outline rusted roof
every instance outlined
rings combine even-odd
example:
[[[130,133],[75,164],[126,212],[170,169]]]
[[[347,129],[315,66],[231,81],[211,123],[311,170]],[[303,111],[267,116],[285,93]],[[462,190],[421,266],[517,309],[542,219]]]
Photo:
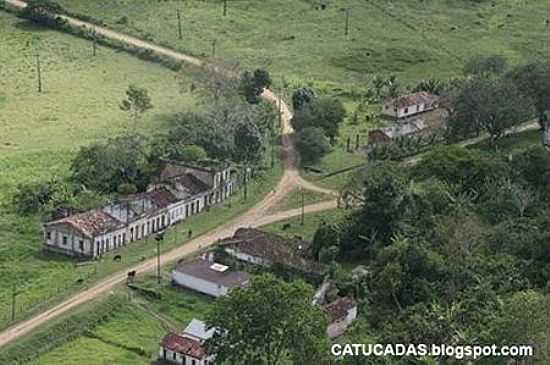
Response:
[[[177,265],[175,271],[179,272],[214,283],[222,285],[228,288],[232,288],[247,285],[250,279],[250,275],[248,273],[239,271],[232,271],[229,269],[226,271],[217,271],[212,268],[213,262],[202,259],[198,259],[190,262],[183,262]]]
[[[207,355],[205,350],[199,341],[186,337],[181,336],[173,333],[170,333],[163,338],[161,342],[161,346],[169,350],[195,358],[200,360],[204,359]]]
[[[309,242],[297,239],[289,239],[272,233],[250,228],[239,228],[232,237],[224,239],[219,243],[223,246],[236,249],[236,251],[267,260],[275,264],[280,264],[298,269],[303,271],[316,272],[320,273],[324,271],[325,267],[321,264],[309,259],[311,246]]]
[[[421,91],[413,94],[403,95],[398,97],[392,101],[393,104],[400,108],[423,104],[431,105],[437,100],[437,96],[427,92]]]
[[[211,189],[212,187],[202,181],[190,173],[182,175],[173,178],[169,181],[176,184],[180,184],[193,195],[202,193],[207,191]]]
[[[89,238],[97,236],[113,230],[119,227],[122,223],[109,214],[106,213],[100,210],[93,210],[83,213],[77,214],[58,220],[47,223],[47,226],[62,224],[68,224]]]
[[[164,188],[159,188],[161,189],[156,189],[151,191],[147,193],[147,195],[155,205],[159,208],[165,208],[170,205],[178,201],[177,197],[168,190]]]
[[[352,298],[348,297],[342,297],[324,306],[323,308],[330,318],[331,322],[335,322],[343,319],[347,316],[349,311],[356,306],[356,305]]]

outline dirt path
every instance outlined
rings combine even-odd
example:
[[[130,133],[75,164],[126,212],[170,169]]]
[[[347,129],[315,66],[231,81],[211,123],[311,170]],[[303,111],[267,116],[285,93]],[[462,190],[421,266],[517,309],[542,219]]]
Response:
[[[160,259],[162,265],[170,264],[185,256],[195,253],[214,243],[218,240],[232,235],[240,227],[257,227],[296,216],[301,214],[301,208],[270,214],[271,209],[294,189],[298,187],[335,196],[335,192],[317,186],[301,178],[297,166],[297,155],[294,147],[293,132],[290,122],[292,114],[287,104],[270,90],[266,90],[261,97],[281,106],[283,127],[282,134],[284,173],[273,192],[245,213],[225,224],[193,240],[162,255]],[[140,273],[151,271],[156,268],[156,257],[117,273],[102,280],[90,288],[78,293],[57,305],[27,320],[14,325],[0,333],[0,347],[5,345],[31,332],[38,327],[80,305],[109,292],[116,286],[125,282],[128,271],[134,270]],[[127,43],[181,61],[200,66],[204,64],[201,60],[106,28],[97,26],[69,17],[62,16],[71,26],[89,29],[93,29],[99,34],[105,37]],[[336,200],[305,206],[305,213],[311,213],[337,208]],[[17,8],[24,8],[27,3],[17,0],[4,0],[8,4]]]

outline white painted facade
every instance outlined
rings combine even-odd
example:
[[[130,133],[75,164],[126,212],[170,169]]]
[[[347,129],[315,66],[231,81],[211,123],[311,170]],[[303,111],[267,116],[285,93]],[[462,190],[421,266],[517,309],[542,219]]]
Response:
[[[201,359],[197,359],[190,356],[175,352],[161,346],[159,354],[159,358],[172,363],[182,365],[212,365],[213,363],[211,358]]]
[[[268,267],[272,265],[272,262],[266,259],[265,259],[255,256],[250,255],[239,251],[232,248],[225,248],[225,252],[233,257],[237,258],[238,260],[246,262],[257,265]]]
[[[191,289],[204,294],[209,295],[213,297],[219,297],[225,295],[229,292],[229,288],[220,284],[219,284],[195,277],[188,274],[184,273],[174,270],[172,273],[172,279],[177,285]]]
[[[383,107],[383,114],[390,116],[394,118],[399,119],[410,117],[417,114],[424,112],[424,111],[433,110],[433,107],[428,106],[424,103],[417,104],[405,107],[398,107],[395,105],[395,101],[387,101]]]

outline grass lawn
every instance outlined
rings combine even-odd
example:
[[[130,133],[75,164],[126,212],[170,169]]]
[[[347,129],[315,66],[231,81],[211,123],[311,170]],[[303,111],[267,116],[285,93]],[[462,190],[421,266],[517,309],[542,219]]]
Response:
[[[325,223],[335,223],[342,222],[351,211],[340,209],[333,210],[322,212],[309,214],[305,214],[304,225],[301,225],[301,217],[299,216],[280,221],[260,228],[260,229],[288,237],[300,236],[306,240],[312,240],[315,232],[320,224]],[[290,228],[284,229],[283,228],[286,224],[290,224]]]
[[[203,319],[212,299],[185,289],[173,287],[168,279],[164,279],[159,287],[154,276],[143,276],[135,281],[139,286],[152,288],[161,295],[161,299],[154,299],[145,296],[135,291],[131,291],[131,300],[124,301],[124,305],[114,310],[107,320],[83,333],[79,336],[52,350],[42,354],[30,364],[35,365],[52,365],[62,363],[84,365],[109,364],[152,364],[158,356],[158,344],[162,337],[170,331],[181,331],[192,318]],[[116,289],[116,295],[128,297],[128,290],[124,288]],[[90,306],[87,311],[93,311],[96,307]],[[168,272],[164,270],[164,275],[169,277]]]
[[[298,208],[302,207],[302,191],[299,189],[295,189],[275,206],[272,210],[273,212],[282,211]],[[303,190],[303,199],[304,205],[308,205],[317,203],[328,200],[334,199],[335,198],[329,195],[307,190]]]
[[[169,117],[177,112],[197,108],[197,102],[191,94],[181,93],[179,81],[190,84],[190,80],[162,67],[101,46],[96,57],[91,57],[91,43],[72,36],[35,26],[0,11],[0,132],[0,273],[2,280],[0,287],[0,328],[8,325],[11,319],[11,297],[14,285],[17,285],[16,319],[19,320],[58,301],[80,288],[153,254],[155,246],[149,242],[136,242],[128,249],[120,252],[124,257],[122,265],[114,263],[110,254],[98,265],[75,266],[75,261],[69,258],[44,252],[39,217],[23,217],[14,213],[11,201],[17,184],[67,175],[70,162],[79,147],[123,132],[130,128],[145,133],[157,133],[163,131]],[[250,185],[249,200],[245,201],[239,196],[232,197],[232,204],[213,208],[210,212],[192,218],[171,230],[163,246],[164,251],[184,242],[187,236],[182,234],[192,228],[195,236],[207,231],[246,210],[263,196],[280,176],[283,169],[278,165]],[[132,83],[147,88],[155,108],[146,113],[139,126],[134,126],[125,113],[119,110],[118,103],[124,98],[126,88]],[[40,95],[36,90],[35,56],[40,53],[44,91]],[[77,279],[84,279],[84,283],[77,285]]]
[[[329,174],[355,166],[363,164],[367,162],[366,158],[356,153],[348,153],[343,148],[336,146],[332,152],[322,158],[319,164],[312,166],[320,171],[320,173],[309,170],[301,172],[304,178],[324,187],[336,190],[339,190],[345,186],[349,180],[350,172],[341,173],[326,177],[325,175]]]
[[[487,140],[477,144],[469,146],[468,148],[476,148],[485,151],[494,152],[495,150],[502,153],[519,153],[524,150],[531,147],[536,146],[541,144],[541,130],[531,130],[516,134],[504,136],[504,137],[497,141],[495,145],[491,145],[489,141]]]
[[[519,62],[532,57],[549,55],[546,21],[550,16],[550,3],[543,1],[528,1],[506,0],[491,2],[425,0],[421,3],[407,0],[349,0],[329,1],[326,10],[314,9],[318,1],[306,0],[272,0],[268,2],[255,0],[228,1],[228,15],[222,17],[222,0],[157,1],[143,0],[124,1],[108,0],[57,0],[66,8],[75,13],[90,15],[111,27],[129,33],[199,56],[211,56],[212,42],[216,40],[216,56],[237,60],[245,67],[268,67],[279,81],[282,76],[295,85],[307,83],[336,88],[346,85],[360,85],[369,73],[385,74],[394,73],[406,83],[429,77],[450,77],[460,72],[464,60],[474,55],[493,53],[505,55],[513,62]],[[176,8],[182,10],[182,40],[178,39]],[[351,7],[349,35],[344,35],[345,9]]]

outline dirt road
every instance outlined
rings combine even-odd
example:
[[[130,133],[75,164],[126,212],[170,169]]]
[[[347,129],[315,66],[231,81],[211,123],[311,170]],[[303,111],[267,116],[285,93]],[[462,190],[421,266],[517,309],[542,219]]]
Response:
[[[262,97],[280,106],[283,126],[282,134],[284,173],[277,185],[275,191],[245,213],[222,226],[162,255],[160,259],[162,265],[170,264],[185,256],[195,253],[220,239],[231,235],[240,227],[257,227],[295,216],[301,214],[301,208],[272,214],[268,213],[286,196],[294,189],[298,187],[335,196],[335,192],[317,186],[301,178],[297,166],[297,155],[294,147],[293,132],[290,122],[292,114],[287,104],[270,90],[266,90]],[[38,327],[84,303],[109,292],[116,286],[125,282],[128,271],[134,270],[140,273],[151,271],[156,268],[156,259],[153,258],[108,277],[86,290],[78,293],[54,307],[9,328],[0,333],[0,347],[5,345],[29,333]],[[82,28],[93,29],[100,35],[144,49],[148,49],[156,53],[198,66],[204,65],[201,60],[106,28],[97,26],[69,17],[62,16],[70,25]],[[336,208],[337,202],[333,200],[305,207],[305,213],[311,213]],[[26,6],[24,2],[17,0],[4,0],[8,4],[17,8],[22,8]]]

